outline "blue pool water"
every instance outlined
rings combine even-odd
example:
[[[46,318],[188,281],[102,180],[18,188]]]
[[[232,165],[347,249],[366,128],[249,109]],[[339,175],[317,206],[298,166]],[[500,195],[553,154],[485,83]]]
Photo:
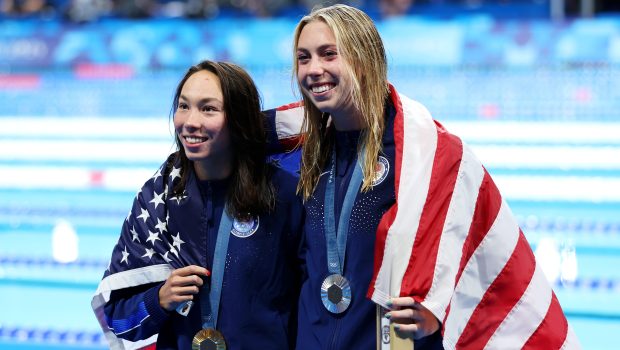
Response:
[[[124,81],[75,81],[69,74],[43,73],[44,83],[35,91],[0,91],[0,137],[0,315],[0,349],[101,349],[106,347],[97,322],[90,308],[90,301],[106,266],[123,221],[140,186],[163,161],[172,143],[168,125],[169,99],[180,72],[160,72]],[[407,68],[391,74],[404,93],[420,100],[451,130],[471,130],[462,135],[487,166],[519,221],[533,249],[544,239],[554,239],[560,249],[568,243],[575,247],[578,273],[575,282],[555,284],[555,291],[584,349],[614,349],[613,342],[620,330],[620,241],[620,136],[616,98],[595,100],[589,107],[568,99],[570,91],[548,91],[553,86],[570,80],[597,93],[602,87],[618,89],[618,81],[608,81],[618,70],[605,70],[596,74],[557,70],[546,72],[544,85],[526,91],[529,71],[441,70],[432,71]],[[69,225],[77,232],[78,260],[70,263],[57,263],[52,252],[52,231],[61,222]],[[294,100],[287,78],[272,82],[273,70],[253,71],[263,93],[265,105],[271,107]],[[484,90],[465,96],[460,87],[484,86]],[[515,121],[532,127],[516,134],[510,122]],[[497,138],[475,130],[493,126]],[[545,136],[536,138],[534,130],[552,130]],[[561,137],[575,130],[589,130],[569,137]],[[47,78],[59,82],[62,90],[47,82]],[[41,96],[55,102],[48,107]],[[59,130],[50,130],[55,125],[63,125]],[[282,78],[285,70],[275,69]],[[100,127],[90,131],[93,122]],[[576,114],[565,114],[571,108]],[[158,151],[146,149],[147,144]]]

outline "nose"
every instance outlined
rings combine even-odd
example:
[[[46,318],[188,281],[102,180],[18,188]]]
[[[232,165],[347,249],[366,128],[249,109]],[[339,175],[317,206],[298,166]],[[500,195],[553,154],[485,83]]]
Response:
[[[313,56],[308,63],[308,74],[312,76],[318,76],[323,74],[324,70],[321,62],[318,58],[314,57]]]
[[[193,108],[189,108],[191,110],[187,111],[187,119],[186,119],[184,124],[185,128],[192,130],[197,129],[199,129],[201,125],[200,122],[200,118],[199,114],[197,110]]]

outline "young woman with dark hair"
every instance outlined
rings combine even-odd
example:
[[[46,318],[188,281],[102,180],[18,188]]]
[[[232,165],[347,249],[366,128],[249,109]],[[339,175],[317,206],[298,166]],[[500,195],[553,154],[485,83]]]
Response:
[[[111,262],[93,300],[92,305],[112,348],[131,348],[156,341],[157,349],[222,348],[223,344],[229,349],[289,349],[294,347],[296,328],[296,306],[301,275],[298,252],[303,212],[302,202],[295,193],[298,178],[266,161],[266,120],[261,111],[258,92],[250,76],[238,66],[228,63],[205,61],[189,69],[177,87],[174,99],[174,124],[178,149],[144,185],[137,195],[112,254]]]

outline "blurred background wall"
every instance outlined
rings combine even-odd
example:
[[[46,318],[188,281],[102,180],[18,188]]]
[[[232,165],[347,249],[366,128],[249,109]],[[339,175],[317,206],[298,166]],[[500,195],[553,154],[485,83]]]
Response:
[[[108,263],[108,259],[137,190],[151,176],[174,146],[169,119],[174,88],[187,67],[203,59],[234,61],[250,71],[261,91],[265,109],[298,100],[291,81],[292,31],[300,17],[319,2],[314,0],[22,0],[1,0],[0,5],[0,349],[104,349],[105,344],[89,302]],[[436,119],[469,143],[490,171],[518,219],[584,348],[589,349],[616,349],[620,325],[620,55],[620,11],[619,1],[575,0],[358,0],[348,3],[364,9],[375,19],[388,51],[390,80],[401,92],[425,104]]]

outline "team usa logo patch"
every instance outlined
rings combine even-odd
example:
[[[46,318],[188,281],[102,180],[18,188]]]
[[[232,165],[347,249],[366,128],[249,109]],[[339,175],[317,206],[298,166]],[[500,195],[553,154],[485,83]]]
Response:
[[[231,232],[235,236],[241,238],[245,238],[249,237],[255,233],[258,229],[259,225],[259,216],[254,217],[250,217],[247,221],[242,221],[235,218],[233,222],[233,226]]]
[[[372,186],[376,186],[383,182],[386,179],[389,172],[390,167],[389,162],[386,157],[380,156],[379,155],[375,169],[375,174],[372,182]]]

